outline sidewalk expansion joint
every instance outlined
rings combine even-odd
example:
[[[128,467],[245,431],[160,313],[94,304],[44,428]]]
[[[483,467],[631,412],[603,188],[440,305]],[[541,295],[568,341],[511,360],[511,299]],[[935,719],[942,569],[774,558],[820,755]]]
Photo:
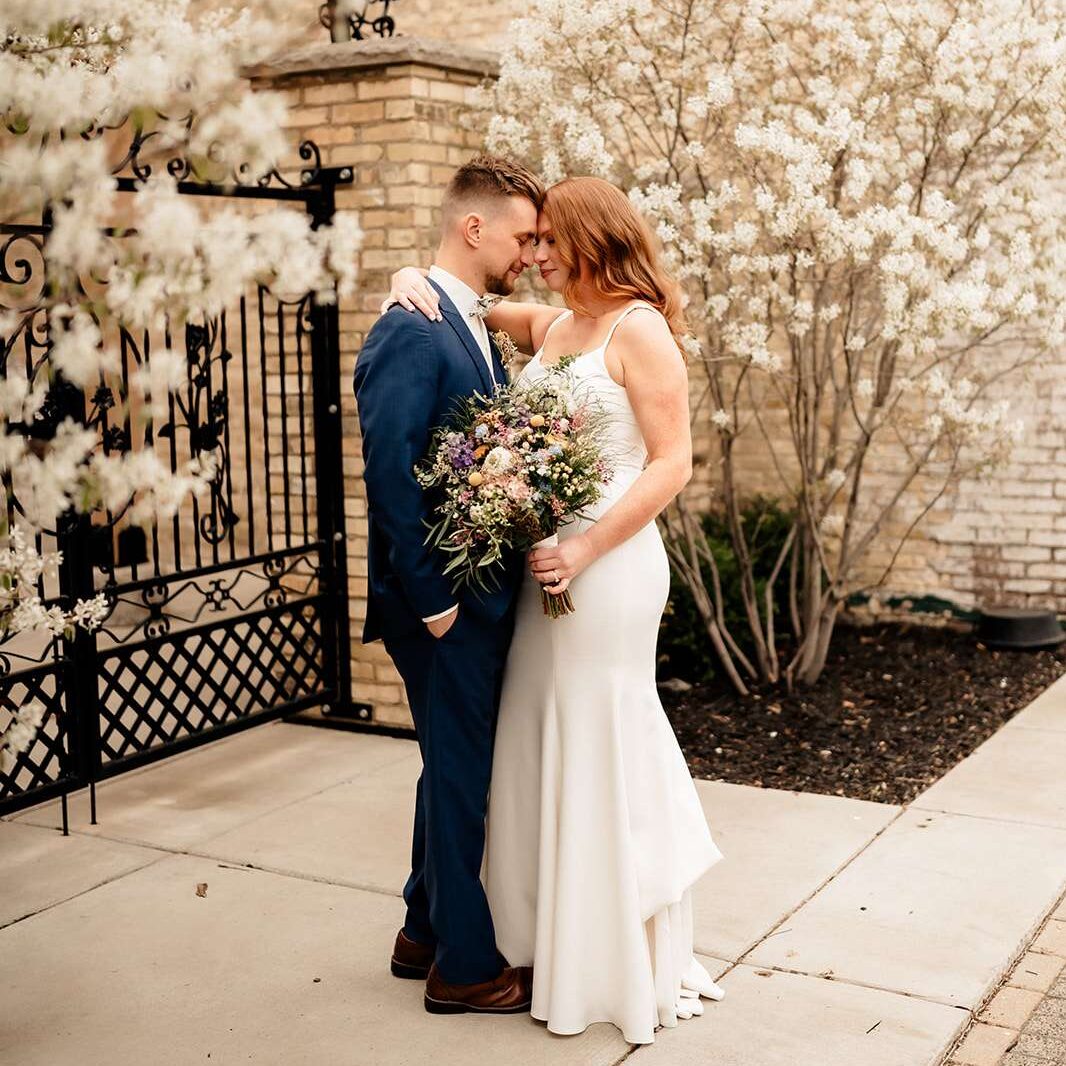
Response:
[[[746,949],[738,954],[736,964],[755,965],[745,961],[755,950],[772,937],[786,931],[785,927],[792,917],[825,889],[845,871],[876,841],[910,809],[904,805],[896,815],[879,829],[826,878],[776,922],[769,930],[755,941]]]
[[[235,822],[197,842],[201,847],[233,831],[245,828],[262,818],[279,813],[289,807],[322,795],[334,788],[341,787],[391,768],[409,757],[409,753],[405,753],[392,760],[376,765],[373,769],[357,773],[349,777],[335,781],[316,790],[290,799],[273,807],[263,809],[243,820]],[[101,818],[94,827],[89,828],[70,825],[68,829],[69,834],[119,843],[170,851],[176,853],[186,853],[183,848],[154,842],[140,838],[115,835],[99,829],[104,825],[101,797],[106,794],[103,786],[112,781],[119,781],[125,778],[125,774],[97,785],[98,808]],[[61,833],[60,826],[42,826],[32,822],[15,820],[37,808],[29,808],[8,819],[13,823]],[[169,758],[165,763],[156,764],[139,769],[146,770],[161,769],[170,762]],[[67,795],[73,796],[85,789],[80,789]],[[58,801],[50,800],[42,807]]]
[[[926,813],[936,813],[953,817],[972,819],[999,823],[1005,825],[1016,825],[1057,830],[1066,833],[1066,825],[1021,819],[956,811],[942,808],[927,806],[914,802],[906,809],[920,811]]]
[[[366,892],[398,899],[402,899],[402,892],[370,884],[309,874],[250,862],[245,863],[224,859],[216,855],[195,851],[185,850],[173,853],[193,858],[203,859],[214,862],[218,867],[223,868],[268,874],[300,881],[329,885],[350,890]]]
[[[66,904],[98,889],[118,881],[130,875],[144,870],[170,857],[170,853],[163,853],[153,857],[141,865],[114,875],[45,906],[11,921],[0,924],[0,933],[22,922]]]
[[[741,965],[757,971],[764,971],[768,973],[780,973],[822,980],[829,982],[883,992],[900,997],[934,1004],[962,1011],[969,1015],[973,1015],[973,1008],[941,998],[841,976],[828,971],[813,972],[776,965],[737,962],[731,969]]]

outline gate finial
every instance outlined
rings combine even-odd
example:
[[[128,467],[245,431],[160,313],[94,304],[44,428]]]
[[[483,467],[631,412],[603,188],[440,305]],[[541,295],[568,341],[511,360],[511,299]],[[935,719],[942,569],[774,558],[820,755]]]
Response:
[[[334,43],[355,39],[360,40],[366,39],[367,30],[380,37],[392,37],[395,30],[395,23],[390,14],[390,7],[393,0],[328,0],[319,8],[319,20],[330,32]]]

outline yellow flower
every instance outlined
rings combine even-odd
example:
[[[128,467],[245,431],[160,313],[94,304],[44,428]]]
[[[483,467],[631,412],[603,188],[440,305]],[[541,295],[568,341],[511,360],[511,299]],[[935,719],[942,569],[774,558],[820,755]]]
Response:
[[[484,480],[484,476],[478,471],[473,471],[468,477],[468,482],[471,486],[476,487],[482,484]]]
[[[539,428],[545,424],[545,417],[539,414],[535,414],[530,419],[530,424],[532,427]]]

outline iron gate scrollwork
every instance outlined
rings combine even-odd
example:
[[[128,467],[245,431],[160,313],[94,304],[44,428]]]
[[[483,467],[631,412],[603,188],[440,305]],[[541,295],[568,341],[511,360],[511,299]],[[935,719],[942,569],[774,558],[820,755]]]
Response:
[[[183,347],[188,359],[187,381],[169,397],[167,418],[136,425],[115,419],[115,382],[103,379],[90,391],[56,381],[34,425],[21,431],[46,440],[66,415],[96,430],[104,453],[151,448],[174,469],[201,450],[215,453],[219,467],[204,499],[189,494],[173,519],[143,528],[129,520],[129,508],[83,515],[68,509],[34,537],[38,552],[62,551],[58,575],[37,582],[42,601],[65,607],[104,592],[111,611],[100,630],[77,630],[73,639],[33,632],[0,641],[0,730],[17,708],[37,698],[47,709],[41,732],[8,775],[0,775],[0,814],[61,794],[65,829],[67,792],[250,725],[319,704],[345,714],[351,693],[345,520],[342,479],[337,306],[317,302],[312,293],[286,301],[258,285],[214,318],[185,325],[178,337],[116,331],[123,387],[157,344]],[[0,344],[2,374],[19,358],[30,381],[44,369],[50,345],[41,294],[44,285],[42,251],[51,226],[47,211],[38,225],[0,225],[0,309],[17,311],[18,325]],[[351,169],[322,167],[316,146],[304,141],[299,152],[308,164],[296,185],[277,172],[229,187],[191,182],[181,159],[167,164],[183,195],[303,205],[317,228],[332,221],[336,187],[352,182]],[[135,176],[118,176],[119,190],[132,193],[151,168],[137,159],[143,141],[137,138],[123,162]],[[9,526],[22,509],[12,472],[5,473]],[[83,280],[85,293],[99,280]]]
[[[395,21],[389,11],[393,0],[362,0],[362,7],[357,10],[354,3],[347,4],[339,16],[337,10],[337,0],[328,0],[319,7],[319,21],[329,31],[334,42],[366,39],[365,32],[368,30],[378,37],[392,37],[395,32]]]

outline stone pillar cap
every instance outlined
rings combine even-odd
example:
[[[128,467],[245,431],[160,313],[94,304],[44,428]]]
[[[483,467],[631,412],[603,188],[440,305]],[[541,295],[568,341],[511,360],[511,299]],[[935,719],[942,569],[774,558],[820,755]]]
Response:
[[[265,62],[246,67],[241,72],[249,79],[278,82],[290,77],[361,72],[397,65],[413,64],[486,77],[497,76],[499,68],[498,52],[429,38],[400,36],[391,38],[376,38],[336,43],[325,42],[285,51]]]

